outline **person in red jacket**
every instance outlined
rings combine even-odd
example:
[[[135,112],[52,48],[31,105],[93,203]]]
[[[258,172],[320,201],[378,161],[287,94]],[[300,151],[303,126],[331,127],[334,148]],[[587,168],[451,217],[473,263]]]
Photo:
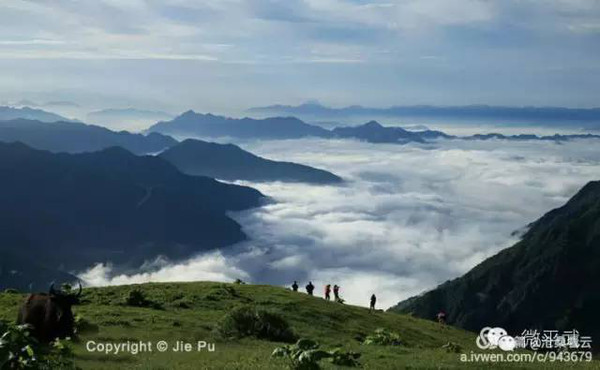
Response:
[[[442,309],[436,316],[437,319],[439,324],[444,325],[445,325],[446,321],[446,314]]]

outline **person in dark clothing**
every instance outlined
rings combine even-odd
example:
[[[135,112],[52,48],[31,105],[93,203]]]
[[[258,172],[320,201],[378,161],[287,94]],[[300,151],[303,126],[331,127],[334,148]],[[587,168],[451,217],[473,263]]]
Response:
[[[294,281],[294,282],[292,286],[292,290],[295,292],[297,292],[299,287],[297,283],[297,281]]]
[[[338,285],[334,285],[333,290],[334,295],[334,299],[337,303],[338,302],[340,297],[339,296],[339,291],[340,287]]]
[[[331,286],[330,284],[327,284],[325,288],[325,299],[329,301],[330,300]]]
[[[315,288],[313,284],[311,283],[313,282],[309,282],[309,284],[305,287],[308,294],[312,296],[313,294],[314,288]]]
[[[369,312],[374,312],[375,310],[376,301],[376,297],[373,293],[370,299],[370,307]]]

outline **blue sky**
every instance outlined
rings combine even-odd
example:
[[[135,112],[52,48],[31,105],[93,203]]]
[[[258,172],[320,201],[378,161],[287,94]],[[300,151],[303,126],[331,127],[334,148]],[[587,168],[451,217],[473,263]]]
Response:
[[[130,106],[177,111],[189,108],[224,113],[235,113],[252,106],[274,104],[295,104],[315,99],[332,106],[357,104],[375,106],[414,104],[460,105],[475,104],[596,107],[600,83],[600,2],[592,0],[394,0],[372,1],[346,0],[165,0],[103,0],[85,1],[63,0],[27,1],[3,0],[0,5],[0,102],[16,101],[24,98],[40,100],[70,100],[93,106]]]

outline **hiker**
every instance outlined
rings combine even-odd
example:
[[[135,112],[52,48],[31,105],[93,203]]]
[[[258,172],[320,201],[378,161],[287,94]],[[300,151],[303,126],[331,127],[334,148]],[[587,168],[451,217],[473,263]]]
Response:
[[[370,299],[370,307],[369,311],[370,313],[375,311],[376,299],[375,293],[374,295],[373,293]]]
[[[437,320],[440,325],[445,325],[446,321],[446,314],[442,309],[436,316]]]
[[[340,301],[339,292],[340,287],[336,284],[333,288],[334,298],[335,302],[339,302]]]
[[[312,296],[313,295],[314,287],[314,286],[310,280],[309,283],[309,284],[305,286],[307,287],[305,287],[308,294]]]
[[[328,302],[330,300],[331,286],[332,285],[328,284],[325,287],[325,298]]]
[[[297,283],[297,281],[294,281],[294,282],[292,286],[292,290],[295,292],[297,292],[299,287]]]

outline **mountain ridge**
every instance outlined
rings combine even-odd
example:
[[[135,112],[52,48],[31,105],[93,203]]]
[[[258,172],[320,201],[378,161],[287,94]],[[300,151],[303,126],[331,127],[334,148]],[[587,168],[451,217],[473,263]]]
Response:
[[[260,206],[265,197],[255,189],[217,182],[212,178],[184,175],[172,165],[159,157],[135,155],[119,147],[108,148],[99,152],[72,154],[34,150],[22,143],[0,144],[0,176],[3,180],[0,184],[0,243],[5,251],[18,256],[35,256],[38,263],[44,262],[44,266],[63,271],[75,271],[87,268],[94,264],[109,261],[116,266],[137,268],[145,261],[161,255],[173,260],[187,258],[198,252],[230,245],[246,238],[239,224],[226,214],[230,211],[238,211]]]
[[[17,119],[25,119],[36,120],[44,122],[55,122],[59,121],[72,122],[76,122],[73,120],[71,120],[58,114],[47,111],[41,109],[31,108],[27,106],[19,108],[7,106],[0,106],[0,121],[12,120]]]
[[[375,107],[366,107],[358,105],[354,105],[337,108],[330,107],[317,103],[312,102],[298,105],[275,105],[260,107],[254,107],[246,110],[251,113],[270,114],[285,114],[330,117],[341,117],[353,115],[361,116],[414,116],[433,117],[482,118],[498,118],[512,120],[526,119],[543,120],[568,120],[593,121],[600,122],[600,107],[584,108],[578,108],[543,106],[499,106],[480,104],[457,106],[415,105],[399,105],[381,108]]]
[[[255,119],[247,117],[241,119],[215,115],[209,113],[205,114],[197,113],[192,110],[188,110],[170,121],[161,121],[151,126],[146,132],[158,132],[173,135],[187,135],[205,137],[261,138],[266,139],[291,139],[311,136],[320,137],[328,137],[332,134],[327,130],[318,126],[308,124],[295,117],[271,117],[263,119]]]
[[[192,175],[200,175],[227,180],[303,182],[321,184],[332,184],[341,183],[342,179],[330,172],[300,164],[288,162],[280,162],[262,158],[244,150],[238,146],[231,144],[219,144],[190,139],[186,139],[162,152],[159,156],[173,164],[183,172]]]
[[[22,142],[37,149],[55,152],[62,152],[75,153],[97,151],[113,146],[121,146],[136,154],[144,154],[161,151],[177,143],[175,139],[159,133],[150,133],[146,135],[132,133],[125,131],[116,132],[104,127],[76,122],[59,121],[50,123],[36,120],[20,119],[0,121],[0,141],[7,142]]]
[[[600,335],[600,323],[596,318],[600,305],[600,181],[592,181],[587,184],[563,206],[550,211],[531,224],[521,241],[482,262],[464,275],[444,283],[428,292],[401,302],[390,310],[432,318],[440,310],[446,310],[449,323],[470,330],[479,330],[485,326],[500,326],[514,333],[529,329],[552,330],[577,329],[587,335]]]

